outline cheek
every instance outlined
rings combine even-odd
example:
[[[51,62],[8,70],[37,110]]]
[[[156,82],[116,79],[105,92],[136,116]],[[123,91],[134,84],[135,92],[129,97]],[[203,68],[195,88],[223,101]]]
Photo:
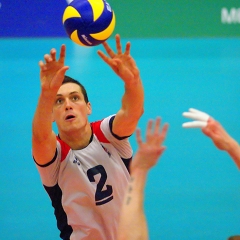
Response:
[[[78,113],[81,119],[87,119],[89,114],[89,109],[85,106],[87,105],[81,105],[83,106],[79,106],[77,112],[78,110]]]
[[[87,109],[86,108],[83,108],[79,109],[79,111],[82,116],[86,116],[87,114]]]

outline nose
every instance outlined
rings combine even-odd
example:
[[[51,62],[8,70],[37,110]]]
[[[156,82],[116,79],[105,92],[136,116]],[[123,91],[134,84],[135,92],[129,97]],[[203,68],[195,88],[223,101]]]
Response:
[[[71,103],[70,99],[66,98],[65,101],[65,109],[68,110],[72,109]]]

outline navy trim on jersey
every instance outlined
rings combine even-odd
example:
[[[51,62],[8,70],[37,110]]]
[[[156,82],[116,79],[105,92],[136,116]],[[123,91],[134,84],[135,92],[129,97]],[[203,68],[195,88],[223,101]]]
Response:
[[[132,157],[128,159],[121,158],[127,169],[130,174],[130,166],[132,159]]]
[[[58,153],[56,148],[55,154],[52,160],[51,161],[47,163],[42,165],[36,162],[36,160],[35,160],[33,156],[34,163],[35,162],[38,166],[42,167],[46,167],[50,165],[56,160],[57,154]]]
[[[93,139],[93,133],[92,124],[91,127],[92,133],[89,141],[89,145],[92,141]]]
[[[115,114],[114,116],[110,118],[109,123],[110,129],[112,134],[116,139],[121,140],[125,139],[131,136],[132,135],[128,136],[125,136],[121,137],[117,135],[114,133],[113,133],[112,129],[112,125],[115,118]]]
[[[112,134],[116,139],[121,140],[125,139],[131,136],[132,135],[128,136],[120,137],[117,135],[113,133],[112,129],[112,125],[115,118],[115,115],[111,117],[109,121],[110,130]],[[128,159],[121,158],[127,169],[130,174],[130,165],[132,158],[132,157]]]
[[[73,231],[72,227],[67,223],[67,216],[62,206],[62,201],[61,203],[62,196],[62,192],[58,184],[56,184],[56,185],[52,187],[48,187],[44,185],[43,185],[49,196],[52,202],[52,205],[54,209],[54,214],[56,218],[57,222],[57,226],[60,231],[60,235],[61,239],[65,240],[69,240],[71,235]]]

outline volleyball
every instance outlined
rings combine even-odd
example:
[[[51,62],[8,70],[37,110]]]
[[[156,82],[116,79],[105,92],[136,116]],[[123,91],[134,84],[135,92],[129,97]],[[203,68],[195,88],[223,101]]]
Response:
[[[65,30],[70,39],[74,42],[82,46],[95,46],[100,44],[105,41],[110,37],[114,30],[115,26],[115,15],[109,3],[104,0],[73,0],[65,9],[63,15],[63,19],[62,19]]]

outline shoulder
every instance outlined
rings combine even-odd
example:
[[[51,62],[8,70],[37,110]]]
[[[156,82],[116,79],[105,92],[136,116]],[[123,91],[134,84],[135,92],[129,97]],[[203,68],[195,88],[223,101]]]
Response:
[[[112,131],[111,129],[112,123],[114,119],[115,115],[112,115],[105,118],[91,123],[91,127],[92,127],[93,134],[95,134],[99,140],[99,141],[104,142],[109,142],[108,137],[111,133]]]
[[[65,159],[71,149],[69,145],[67,144],[57,136],[56,138],[57,140],[57,149],[60,154],[61,158],[61,162]]]

